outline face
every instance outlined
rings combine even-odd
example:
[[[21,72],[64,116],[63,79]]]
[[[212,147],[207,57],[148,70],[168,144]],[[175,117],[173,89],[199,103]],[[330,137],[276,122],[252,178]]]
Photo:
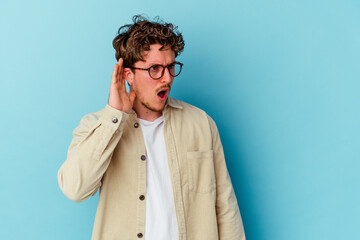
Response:
[[[173,82],[174,77],[171,76],[167,68],[165,69],[164,74],[160,79],[156,80],[152,79],[149,74],[147,70],[141,70],[137,69],[132,71],[125,67],[125,76],[130,86],[130,89],[136,93],[136,98],[134,102],[134,108],[137,113],[147,111],[158,113],[161,113],[164,108],[167,99]],[[175,62],[175,53],[170,48],[159,50],[163,45],[158,44],[154,44],[150,46],[150,50],[145,53],[144,60],[146,61],[139,61],[134,64],[134,67],[139,68],[148,68],[154,65],[159,64],[165,66]]]

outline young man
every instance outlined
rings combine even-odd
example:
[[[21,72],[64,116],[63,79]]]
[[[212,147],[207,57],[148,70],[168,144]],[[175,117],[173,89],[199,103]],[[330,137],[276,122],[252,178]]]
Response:
[[[205,112],[193,106],[169,97],[169,93],[175,77],[181,73],[182,64],[174,60],[182,51],[185,45],[182,36],[172,24],[152,22],[135,15],[133,24],[121,27],[113,42],[117,59],[112,76],[108,103],[103,110],[84,116],[74,132],[67,159],[61,167],[58,173],[59,186],[69,199],[80,202],[95,194],[100,187],[99,202],[93,232],[93,240],[137,239],[156,240],[212,240],[219,239],[244,240],[245,236],[236,198],[226,166],[223,150],[215,123]],[[130,85],[130,93],[126,92],[125,81]]]

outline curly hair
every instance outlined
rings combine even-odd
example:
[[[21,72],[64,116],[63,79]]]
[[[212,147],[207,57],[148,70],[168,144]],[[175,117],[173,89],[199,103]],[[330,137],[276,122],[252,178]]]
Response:
[[[150,51],[150,45],[158,43],[162,45],[161,50],[168,47],[175,52],[175,58],[183,51],[185,44],[181,33],[177,31],[177,27],[170,23],[165,23],[159,20],[158,16],[153,22],[140,15],[136,15],[132,18],[133,24],[125,25],[119,28],[117,35],[113,41],[113,46],[116,51],[115,56],[116,60],[123,58],[124,62],[124,66],[128,67],[133,66],[134,63],[138,61],[144,61],[145,51]]]

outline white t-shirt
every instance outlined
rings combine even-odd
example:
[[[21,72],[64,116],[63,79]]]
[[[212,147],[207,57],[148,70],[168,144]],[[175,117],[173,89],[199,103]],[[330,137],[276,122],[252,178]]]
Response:
[[[161,116],[152,122],[141,119],[139,121],[142,131],[144,137],[147,157],[146,176],[146,186],[147,190],[146,195],[146,213],[145,236],[145,240],[178,240],[178,230],[173,196],[173,192],[170,177],[167,155],[164,137],[163,128],[164,118]]]

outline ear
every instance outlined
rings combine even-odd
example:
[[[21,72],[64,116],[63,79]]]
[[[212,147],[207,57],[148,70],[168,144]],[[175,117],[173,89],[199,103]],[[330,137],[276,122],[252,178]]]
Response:
[[[125,79],[128,83],[131,86],[133,83],[134,78],[134,74],[132,70],[129,68],[124,68],[124,75]]]

